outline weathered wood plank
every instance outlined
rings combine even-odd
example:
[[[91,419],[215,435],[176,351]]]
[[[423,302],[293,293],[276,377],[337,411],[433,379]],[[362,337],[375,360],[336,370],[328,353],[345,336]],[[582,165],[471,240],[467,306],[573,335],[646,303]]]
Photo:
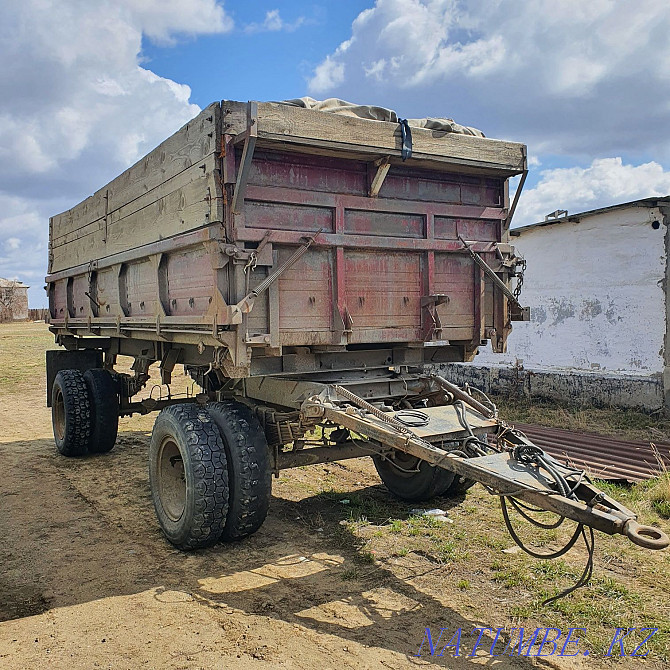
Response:
[[[69,233],[104,217],[105,213],[105,196],[109,194],[109,213],[151,192],[165,182],[205,158],[219,151],[220,111],[219,103],[214,103],[127,170],[79,204],[69,210],[53,217],[54,234],[60,236]]]
[[[68,242],[51,248],[52,258],[50,272],[57,272],[95,259],[99,259],[195,229],[208,224],[210,220],[212,204],[205,197],[207,185],[211,180],[211,175],[204,175],[179,189],[171,192],[141,209],[122,218],[118,218],[119,212],[114,213],[107,228],[107,238],[104,242],[105,233],[103,221],[96,222],[87,227],[87,234],[74,233],[72,238]]]
[[[152,204],[161,200],[171,193],[189,188],[184,193],[185,198],[184,206],[192,204],[187,198],[198,200],[211,199],[212,209],[210,217],[212,221],[223,221],[223,205],[219,180],[214,176],[217,168],[217,158],[212,154],[190,168],[181,172],[148,193],[117,208],[108,214],[108,226],[112,226],[119,221],[139,212]],[[64,234],[52,236],[52,249],[58,247],[95,232],[103,225],[102,219],[98,219],[79,228]],[[165,236],[162,231],[156,230],[156,239]],[[129,238],[127,244],[132,245],[133,239]],[[175,218],[180,214],[175,211]]]
[[[275,103],[258,103],[258,140],[286,142],[324,148],[348,148],[357,152],[399,155],[401,147],[401,138],[398,124],[375,121],[321,112]],[[463,160],[479,164],[498,166],[502,169],[522,170],[524,165],[523,144],[417,128],[412,128],[413,144],[413,157],[410,161],[419,160],[423,157]]]

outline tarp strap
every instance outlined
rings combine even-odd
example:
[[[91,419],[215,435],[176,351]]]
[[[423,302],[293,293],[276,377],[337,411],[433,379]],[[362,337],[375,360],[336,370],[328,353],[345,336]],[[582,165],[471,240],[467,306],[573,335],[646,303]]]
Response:
[[[402,143],[401,152],[401,156],[403,161],[412,156],[412,132],[407,119],[399,119]]]

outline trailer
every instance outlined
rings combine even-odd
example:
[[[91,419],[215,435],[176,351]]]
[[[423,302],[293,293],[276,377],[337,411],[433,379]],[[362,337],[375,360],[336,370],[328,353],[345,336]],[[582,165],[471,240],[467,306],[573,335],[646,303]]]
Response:
[[[545,511],[578,522],[570,546],[581,537],[592,547],[592,530],[624,535],[640,546],[659,550],[670,543],[661,529],[638,525],[635,514],[593,487],[585,473],[553,459],[498,417],[495,406],[476,390],[458,388],[439,374],[440,363],[471,360],[482,343],[504,352],[512,321],[530,318],[519,298],[524,263],[509,242],[509,227],[520,189],[510,203],[509,179],[527,174],[525,145],[486,138],[445,125],[337,114],[281,103],[215,102],[148,155],[83,202],[50,220],[48,290],[50,327],[62,349],[47,352],[47,402],[52,408],[55,443],[64,457],[110,452],[115,442],[119,416],[159,411],[152,433],[149,468],[152,496],[160,527],[175,547],[193,549],[248,536],[262,525],[270,504],[272,474],[294,467],[369,455],[389,492],[408,502],[462,494],[477,481],[502,500],[504,517],[516,541],[507,503],[528,520],[528,510]],[[193,397],[142,397],[151,365],[158,364],[162,383],[169,385],[175,365],[181,364],[202,390]],[[133,357],[132,375],[115,370],[118,356]]]

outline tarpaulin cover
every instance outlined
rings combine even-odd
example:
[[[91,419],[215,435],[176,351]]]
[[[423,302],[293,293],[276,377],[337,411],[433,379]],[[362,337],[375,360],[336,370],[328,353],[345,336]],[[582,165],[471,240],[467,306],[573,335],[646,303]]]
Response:
[[[295,99],[285,100],[281,103],[314,110],[378,121],[399,122],[399,118],[395,110],[373,105],[360,105],[335,98],[330,98],[320,101],[307,96]],[[429,117],[418,119],[407,119],[408,124],[413,127],[424,128],[431,130],[483,137],[485,136],[480,130],[459,124],[452,119],[439,117]]]

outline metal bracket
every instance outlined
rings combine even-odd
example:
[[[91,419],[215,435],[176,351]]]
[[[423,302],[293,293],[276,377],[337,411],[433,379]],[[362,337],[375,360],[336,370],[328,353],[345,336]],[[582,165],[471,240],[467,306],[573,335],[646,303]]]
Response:
[[[276,270],[267,277],[237,303],[232,309],[242,314],[248,313],[253,309],[255,298],[269,288],[278,278],[295,264],[307,251],[314,242],[316,237],[324,230],[321,227],[318,231],[308,238],[306,242],[301,246]]]
[[[483,270],[485,274],[493,283],[521,313],[526,309],[520,304],[510,289],[498,276],[495,272],[471,247],[459,234],[458,238],[466,250],[478,266]]]
[[[376,172],[370,184],[369,191],[369,197],[377,197],[390,168],[390,156],[386,156],[375,161],[373,166],[376,166]]]
[[[251,100],[248,104],[248,126],[246,131],[235,138],[234,145],[244,141],[244,146],[241,157],[240,168],[238,172],[231,204],[231,211],[235,214],[240,213],[242,207],[244,202],[244,192],[245,192],[257,137],[258,124],[257,122],[258,118],[257,103]]]

